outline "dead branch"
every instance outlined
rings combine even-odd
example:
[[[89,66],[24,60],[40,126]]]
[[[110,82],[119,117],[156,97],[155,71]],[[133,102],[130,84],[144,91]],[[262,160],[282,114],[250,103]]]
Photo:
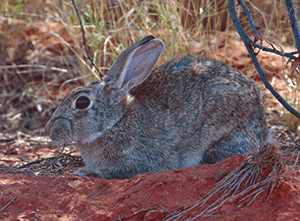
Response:
[[[299,53],[300,45],[300,29],[298,23],[298,19],[295,10],[295,6],[292,0],[286,0],[286,3],[291,23],[294,33],[294,35],[298,51],[294,53],[280,53],[276,49],[272,48],[263,47],[263,46],[256,43],[257,39],[261,38],[257,31],[260,26],[255,25],[251,12],[247,7],[242,0],[238,0],[238,2],[243,8],[247,13],[250,23],[255,34],[255,38],[254,41],[249,38],[241,24],[238,17],[235,9],[235,5],[234,0],[228,0],[228,9],[230,13],[233,22],[248,51],[253,63],[257,70],[262,80],[266,87],[281,104],[291,113],[300,119],[300,113],[288,104],[285,100],[273,87],[268,81],[264,72],[257,59],[257,53],[254,52],[254,48],[258,48],[264,51],[275,53],[279,55],[288,57],[291,59],[295,60],[298,58],[293,55]]]

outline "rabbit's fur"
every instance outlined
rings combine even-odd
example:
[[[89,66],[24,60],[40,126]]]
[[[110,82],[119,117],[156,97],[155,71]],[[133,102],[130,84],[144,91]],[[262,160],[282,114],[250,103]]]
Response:
[[[225,159],[233,154],[242,154],[247,153],[264,144],[267,134],[265,118],[265,110],[261,92],[254,82],[241,72],[217,61],[195,55],[190,55],[170,61],[151,72],[164,48],[162,41],[152,36],[148,36],[130,47],[117,59],[103,80],[72,90],[65,98],[55,112],[47,125],[52,140],[63,142],[74,142],[80,151],[86,166],[74,173],[81,175],[92,175],[105,178],[130,178],[140,173],[153,172],[178,168],[195,166],[204,163],[214,163]]]

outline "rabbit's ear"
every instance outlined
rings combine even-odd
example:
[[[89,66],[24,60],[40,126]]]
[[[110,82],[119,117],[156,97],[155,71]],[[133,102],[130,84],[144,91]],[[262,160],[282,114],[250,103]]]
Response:
[[[129,91],[131,89],[137,85],[143,82],[148,76],[152,70],[160,56],[164,48],[164,44],[161,40],[157,39],[153,36],[149,36],[131,46],[127,49],[119,56],[110,69],[107,75],[105,76],[104,81],[108,90],[111,101],[117,103],[121,101]]]

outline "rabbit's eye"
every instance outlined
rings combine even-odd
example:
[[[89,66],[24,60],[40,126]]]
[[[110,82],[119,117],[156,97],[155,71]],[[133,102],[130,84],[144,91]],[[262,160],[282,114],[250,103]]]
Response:
[[[90,104],[91,103],[89,98],[85,96],[83,96],[79,97],[76,101],[76,109],[86,109]]]

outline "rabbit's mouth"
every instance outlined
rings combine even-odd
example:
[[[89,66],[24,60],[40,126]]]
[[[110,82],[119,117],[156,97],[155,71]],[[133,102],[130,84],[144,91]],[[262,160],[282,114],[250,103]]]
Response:
[[[52,121],[51,120],[47,123],[46,128],[48,133],[51,140],[55,142],[59,142],[65,144],[70,144],[74,142],[74,140],[72,136],[71,135],[72,127],[71,123],[67,120],[64,120],[58,119],[54,121],[56,122],[55,123]],[[57,121],[62,121],[60,122]]]
[[[60,133],[60,131],[56,130],[52,130],[51,128],[49,135],[49,136],[52,141],[57,142],[64,144],[70,144],[74,143],[74,142],[73,138],[68,135],[69,134]]]

